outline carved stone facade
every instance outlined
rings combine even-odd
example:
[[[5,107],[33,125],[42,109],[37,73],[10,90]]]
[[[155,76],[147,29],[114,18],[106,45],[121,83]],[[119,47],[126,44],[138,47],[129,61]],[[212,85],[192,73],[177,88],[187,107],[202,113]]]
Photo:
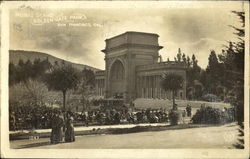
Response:
[[[160,82],[164,73],[170,72],[174,72],[183,76],[184,80],[183,89],[176,93],[177,98],[182,99],[186,99],[186,71],[184,63],[170,62],[158,62],[159,56],[159,50],[164,47],[158,45],[158,34],[135,32],[127,32],[120,35],[105,40],[106,44],[106,48],[101,51],[105,53],[105,71],[100,71],[96,72],[96,84],[97,94],[102,96],[106,98],[111,98],[120,93],[123,97],[125,102],[128,103],[133,100],[137,98],[171,98],[171,94],[169,92],[165,92],[160,86]]]

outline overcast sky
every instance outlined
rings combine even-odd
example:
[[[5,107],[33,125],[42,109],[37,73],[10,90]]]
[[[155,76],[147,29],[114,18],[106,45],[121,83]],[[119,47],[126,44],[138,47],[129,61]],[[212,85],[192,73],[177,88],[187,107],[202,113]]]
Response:
[[[198,8],[194,9],[186,8],[153,8],[147,9],[137,8],[129,8],[87,9],[48,9],[44,10],[32,9],[18,9],[10,11],[10,49],[18,49],[45,52],[57,57],[74,62],[89,65],[97,68],[104,69],[104,55],[100,50],[105,49],[105,44],[104,40],[113,36],[129,31],[135,31],[155,33],[159,35],[159,44],[164,47],[160,53],[165,61],[169,57],[172,61],[179,48],[186,54],[190,56],[195,54],[201,67],[206,68],[209,54],[212,49],[220,53],[223,46],[227,41],[235,39],[232,29],[227,25],[239,25],[239,21],[235,15],[229,11],[236,10],[242,11],[242,3],[237,3],[233,8],[228,6],[215,8]],[[216,7],[216,2],[210,4]]]

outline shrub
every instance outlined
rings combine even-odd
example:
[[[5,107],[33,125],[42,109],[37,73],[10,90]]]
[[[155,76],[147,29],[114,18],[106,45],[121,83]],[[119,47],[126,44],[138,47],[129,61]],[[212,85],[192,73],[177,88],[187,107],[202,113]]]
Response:
[[[178,124],[179,116],[179,112],[176,110],[174,110],[172,109],[169,114],[169,118],[171,126],[172,125],[177,125]]]
[[[210,102],[216,102],[217,100],[217,96],[213,94],[206,94],[202,96],[202,100]]]
[[[203,107],[198,110],[197,111],[195,115],[192,118],[193,123],[198,124],[222,124],[231,121],[230,115],[228,110],[223,111],[217,108],[213,108],[209,106],[205,107]]]

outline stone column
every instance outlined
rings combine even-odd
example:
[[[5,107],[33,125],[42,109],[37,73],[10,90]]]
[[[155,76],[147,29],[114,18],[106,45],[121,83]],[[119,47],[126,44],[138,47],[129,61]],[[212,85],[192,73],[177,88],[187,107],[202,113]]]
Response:
[[[145,98],[145,88],[144,90],[145,86],[145,77],[143,75],[142,80],[142,98]]]
[[[157,98],[157,94],[156,89],[157,89],[156,80],[156,76],[154,76],[154,98]]]
[[[143,80],[143,98],[146,98],[146,77],[144,75]]]
[[[135,96],[138,97],[139,95],[139,90],[138,92],[139,88],[139,77],[137,75],[135,78]]]
[[[163,99],[165,99],[166,93],[164,89],[162,89],[162,95]]]
[[[144,75],[143,78],[143,87],[142,85],[143,89],[143,98],[145,98],[145,90],[146,80]]]
[[[144,98],[144,77],[142,75],[142,86],[141,90],[142,94],[142,98]]]
[[[97,86],[98,84],[98,96],[100,96],[100,80],[99,78],[97,84],[98,82]]]
[[[151,76],[151,98],[154,98],[154,76]]]
[[[151,91],[151,96],[149,97],[153,98],[153,76],[150,76],[151,82],[151,88],[150,93]]]
[[[148,90],[147,86],[148,82],[147,76],[145,76],[145,98],[149,97],[148,96]]]
[[[162,99],[161,94],[161,88],[159,88],[159,98]]]
[[[103,81],[103,95],[105,98],[105,78]]]
[[[99,92],[100,90],[99,94],[101,97],[102,93],[102,89],[101,80],[102,82],[101,78],[98,82]]]
[[[154,98],[154,87],[155,89],[154,85],[155,79],[154,81],[154,76],[150,77],[152,78],[152,96],[150,97]]]
[[[103,84],[104,80],[102,78],[101,83],[101,96],[103,96]]]
[[[136,90],[136,97],[137,99],[140,95],[140,77],[138,75],[137,77]]]
[[[104,88],[104,84],[105,80],[103,78],[102,83],[102,97],[104,94],[103,90]]]
[[[150,76],[147,76],[148,80],[147,89],[148,87],[148,94],[147,98],[150,98]]]
[[[154,76],[154,89],[153,87],[154,91],[154,98],[157,98],[157,93],[156,89],[157,91],[156,78],[158,76]]]
[[[138,90],[138,97],[136,98],[141,98],[142,95],[141,95],[142,81],[142,77],[140,75],[139,80],[138,87],[139,85]]]
[[[160,76],[158,74],[157,79],[157,90],[158,94],[157,92],[157,97],[160,98],[160,87],[161,89],[160,80]]]
[[[156,77],[155,86],[155,90],[156,98],[158,98],[158,75],[154,76]]]
[[[151,80],[150,82],[150,76],[148,76],[148,97],[146,98],[150,98],[151,95],[150,90],[150,86],[151,88],[150,84]]]
[[[155,77],[154,90],[154,94],[155,94],[154,98],[158,98],[158,94],[156,93],[158,93],[157,89],[158,87],[157,83],[158,85],[157,78],[157,74]]]

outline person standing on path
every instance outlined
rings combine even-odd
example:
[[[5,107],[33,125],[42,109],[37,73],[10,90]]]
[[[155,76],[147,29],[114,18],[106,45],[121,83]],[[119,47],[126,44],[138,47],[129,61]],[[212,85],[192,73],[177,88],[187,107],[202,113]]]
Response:
[[[68,113],[67,116],[66,126],[65,137],[65,142],[73,142],[75,141],[75,137],[74,130],[73,122],[74,118],[73,120],[73,115],[70,113]]]
[[[62,113],[59,111],[57,111],[52,119],[52,127],[51,138],[51,142],[52,144],[56,144],[63,141],[63,130],[64,122]]]

